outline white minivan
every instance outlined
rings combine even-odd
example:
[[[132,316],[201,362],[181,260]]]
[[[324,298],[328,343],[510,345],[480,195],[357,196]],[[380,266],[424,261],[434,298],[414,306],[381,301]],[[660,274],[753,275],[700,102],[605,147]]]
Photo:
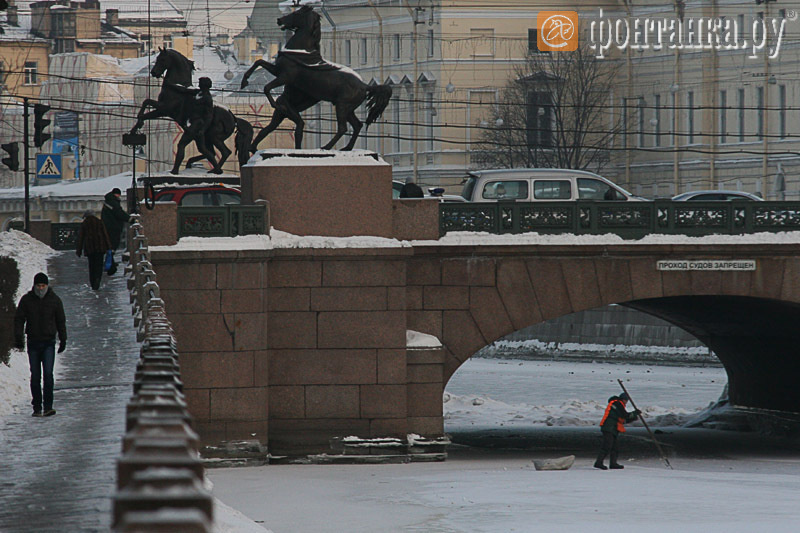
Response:
[[[641,201],[645,199],[633,195],[624,189],[605,178],[591,172],[565,169],[513,169],[479,170],[470,172],[464,184],[462,195],[469,202],[519,201],[524,202],[586,200]]]

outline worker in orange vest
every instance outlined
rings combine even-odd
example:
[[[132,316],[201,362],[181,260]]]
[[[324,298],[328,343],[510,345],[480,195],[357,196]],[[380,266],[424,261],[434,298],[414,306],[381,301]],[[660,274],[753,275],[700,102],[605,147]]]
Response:
[[[629,398],[628,393],[624,392],[618,396],[613,396],[609,398],[607,407],[602,420],[600,424],[603,438],[601,450],[593,467],[603,470],[612,469],[622,469],[625,467],[617,462],[618,454],[618,438],[620,434],[625,432],[624,423],[634,421],[641,413],[638,409],[632,412],[626,412],[626,405]],[[605,457],[610,454],[610,466],[606,467],[604,464]]]

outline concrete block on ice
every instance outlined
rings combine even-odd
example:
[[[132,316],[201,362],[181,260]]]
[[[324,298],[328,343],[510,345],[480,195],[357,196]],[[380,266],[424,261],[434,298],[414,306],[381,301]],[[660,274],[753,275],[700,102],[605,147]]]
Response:
[[[533,460],[535,469],[544,471],[551,470],[567,470],[574,464],[575,458],[574,454],[560,458],[541,460]]]

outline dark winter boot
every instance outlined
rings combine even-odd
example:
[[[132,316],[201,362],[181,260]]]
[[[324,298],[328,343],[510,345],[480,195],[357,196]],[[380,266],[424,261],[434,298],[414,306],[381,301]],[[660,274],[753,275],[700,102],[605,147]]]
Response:
[[[607,470],[607,468],[603,463],[605,458],[605,454],[604,453],[600,453],[597,458],[593,466],[596,468],[603,470]]]
[[[624,466],[619,464],[617,460],[617,454],[612,452],[610,458],[610,463],[609,467],[612,469],[624,469]]]

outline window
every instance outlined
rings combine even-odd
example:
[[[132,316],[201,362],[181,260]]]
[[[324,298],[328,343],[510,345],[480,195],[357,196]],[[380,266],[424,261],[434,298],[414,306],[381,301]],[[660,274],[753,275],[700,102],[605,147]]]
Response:
[[[360,54],[360,58],[361,64],[363,64],[367,63],[367,39],[362,37],[361,41]]]
[[[38,68],[38,62],[25,62],[24,67],[24,85],[36,85],[38,82],[37,72]]]
[[[526,121],[526,133],[528,146],[531,148],[548,148],[552,147],[553,132],[552,129],[552,102],[550,93],[543,91],[537,91],[533,90],[528,92],[527,112]]]
[[[433,57],[435,48],[434,30],[428,30],[428,42],[427,53],[428,57]]]
[[[727,143],[727,91],[721,89],[719,97],[719,133],[720,143]]]
[[[764,99],[764,87],[757,87],[757,136],[759,140],[763,140],[764,134]]]
[[[677,96],[676,92],[671,92],[671,108],[670,127],[672,134],[670,137],[670,145],[674,146],[678,144],[677,135],[677,122],[678,118],[677,111]]]
[[[585,178],[578,178],[577,183],[579,199],[598,200],[625,200],[626,198],[623,194],[610,185],[600,180]]]
[[[786,138],[786,85],[779,85],[779,130],[780,138]]]
[[[214,206],[213,202],[212,193],[209,191],[197,191],[195,192],[187,192],[182,198],[180,204],[182,206]]]
[[[534,198],[542,200],[569,200],[571,197],[571,186],[570,181],[564,180],[536,180],[534,183]]]
[[[645,134],[644,121],[644,99],[640,98],[638,101],[638,147],[644,147],[645,143],[644,138]]]
[[[241,204],[241,198],[238,194],[231,192],[223,192],[217,191],[217,196],[218,204],[222,206],[229,204]]]
[[[426,140],[427,150],[434,151],[435,123],[436,110],[434,106],[434,92],[425,92],[426,108],[428,111],[427,138]]]
[[[745,25],[744,14],[739,14],[737,17],[737,41],[740,43],[744,41],[745,31]]]
[[[348,66],[352,64],[352,44],[350,40],[345,40],[344,45],[344,55],[345,65]]]
[[[401,34],[393,34],[393,57],[395,60],[399,60],[401,56]]]
[[[470,31],[470,38],[472,49],[472,57],[489,57],[494,56],[494,29],[490,28],[472,28]]]
[[[5,84],[6,70],[4,61],[0,61],[0,85]]]
[[[163,47],[168,49],[172,49],[173,47],[173,42],[172,35],[164,35],[163,38]]]
[[[738,141],[743,143],[745,136],[745,91],[743,87],[737,90],[738,96],[738,100],[737,104],[738,108]]]
[[[540,51],[538,47],[538,29],[532,28],[528,30],[528,53],[535,54],[541,53],[545,54],[549,54],[549,51]]]
[[[629,127],[628,120],[628,113],[627,100],[624,96],[621,103],[622,111],[622,121],[623,129],[622,127],[623,139],[623,147],[626,148],[628,147],[628,131]]]
[[[694,100],[694,91],[687,91],[687,120],[688,140],[688,144],[695,144],[694,123],[694,115],[695,117],[694,108],[695,103]]]
[[[655,95],[654,97],[655,101],[654,106],[654,146],[659,147],[661,144],[661,95]]]
[[[394,152],[399,153],[401,149],[401,129],[400,108],[401,102],[399,98],[396,98],[392,107],[393,111],[393,142]]]
[[[487,182],[484,187],[482,194],[482,198],[486,199],[511,200],[525,200],[528,196],[528,182],[524,180],[515,180],[511,181],[499,181]]]

